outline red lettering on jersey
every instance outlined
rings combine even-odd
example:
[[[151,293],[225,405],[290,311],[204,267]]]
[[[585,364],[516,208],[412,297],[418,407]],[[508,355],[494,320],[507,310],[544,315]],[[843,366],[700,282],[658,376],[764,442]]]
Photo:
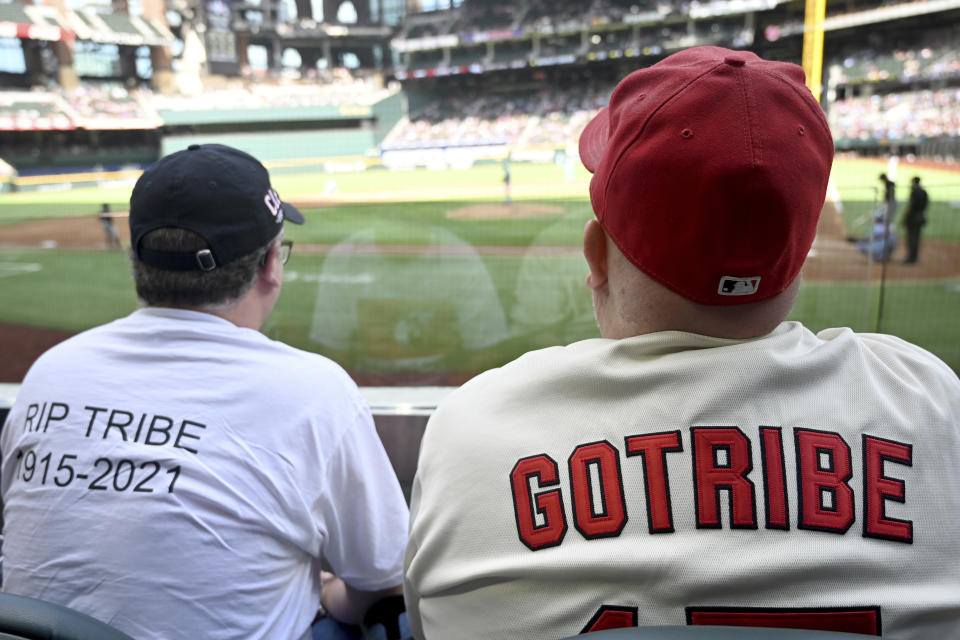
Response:
[[[863,434],[864,497],[864,525],[863,536],[912,543],[912,521],[887,517],[885,513],[885,501],[890,500],[901,503],[905,503],[905,484],[903,480],[889,477],[884,474],[884,462],[891,462],[912,466],[912,445],[901,443]]]
[[[562,542],[567,530],[567,526],[560,489],[554,489],[537,493],[530,486],[531,479],[535,480],[539,488],[559,486],[557,463],[545,453],[519,460],[511,472],[511,484],[516,522],[520,540],[533,551],[558,545]],[[544,524],[537,524],[536,515],[541,515]]]
[[[575,527],[587,539],[614,537],[619,535],[626,523],[627,518],[618,450],[607,440],[578,446],[569,458],[569,467]],[[595,499],[592,481],[594,477],[599,482],[597,501]]]
[[[613,629],[636,627],[638,623],[638,607],[628,607],[612,605],[602,605],[595,613],[591,619],[580,632],[582,634],[598,631]]]
[[[881,635],[881,621],[880,608],[875,606],[865,607],[833,608],[760,608],[738,607],[686,607],[687,625],[704,625],[754,627],[800,629],[842,632],[877,636]]]
[[[720,517],[720,492],[726,489],[729,493],[730,528],[757,529],[754,484],[745,476],[753,469],[750,442],[746,435],[737,427],[691,427],[692,439],[697,528],[721,528]]]
[[[838,433],[806,429],[795,429],[798,482],[798,528],[844,534],[854,522],[853,493],[848,481],[852,478],[850,448]]]
[[[630,436],[625,439],[627,457],[641,455],[646,494],[648,528],[650,533],[669,533],[674,531],[668,473],[666,467],[666,452],[682,452],[682,448],[679,431]]]
[[[785,475],[785,463],[781,429],[777,427],[761,427],[759,431],[765,490],[764,494],[767,529],[789,530],[789,511]]]

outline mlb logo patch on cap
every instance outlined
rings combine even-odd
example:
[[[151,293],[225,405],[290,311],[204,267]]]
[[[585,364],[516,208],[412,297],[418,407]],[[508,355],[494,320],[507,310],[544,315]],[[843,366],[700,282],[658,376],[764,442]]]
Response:
[[[758,290],[761,278],[758,276],[746,278],[727,276],[723,276],[720,280],[718,290],[718,295],[731,296],[744,296],[756,294]]]

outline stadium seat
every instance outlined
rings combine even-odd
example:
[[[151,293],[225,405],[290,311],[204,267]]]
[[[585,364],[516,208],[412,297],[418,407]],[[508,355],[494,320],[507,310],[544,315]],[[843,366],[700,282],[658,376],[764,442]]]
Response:
[[[605,630],[592,632],[588,634],[590,640],[854,640],[881,636],[873,636],[829,631],[771,628],[724,626],[648,626]],[[582,634],[562,639],[567,640],[583,638]]]
[[[0,640],[134,640],[129,636],[110,626],[91,617],[66,607],[33,598],[4,593],[0,593]]]

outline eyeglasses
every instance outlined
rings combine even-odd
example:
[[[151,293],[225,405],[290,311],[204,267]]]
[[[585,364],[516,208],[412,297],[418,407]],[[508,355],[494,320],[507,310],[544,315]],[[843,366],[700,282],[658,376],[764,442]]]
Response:
[[[281,263],[285,265],[288,261],[292,252],[293,242],[292,240],[283,240],[280,244],[279,254]]]
[[[284,240],[280,242],[279,253],[281,264],[285,265],[289,259],[292,251],[293,241],[291,240]],[[266,259],[269,252],[268,250],[267,253],[264,253],[260,260],[260,266],[263,267],[266,263]]]

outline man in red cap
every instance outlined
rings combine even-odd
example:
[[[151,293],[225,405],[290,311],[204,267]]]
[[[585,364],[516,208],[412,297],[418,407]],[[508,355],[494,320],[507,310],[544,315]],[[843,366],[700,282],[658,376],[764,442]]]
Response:
[[[585,228],[584,250],[601,338],[537,351],[473,379],[445,400],[427,425],[413,492],[404,589],[411,626],[417,639],[500,638],[553,639],[606,628],[652,625],[721,625],[810,628],[914,639],[952,635],[960,625],[960,537],[955,535],[960,496],[960,380],[944,363],[922,349],[890,336],[831,329],[814,334],[798,323],[784,321],[797,296],[800,270],[813,241],[833,159],[833,142],[822,111],[796,65],[766,61],[749,52],[704,47],[683,51],[627,76],[580,138],[581,159],[593,175],[589,193],[596,216]]]

